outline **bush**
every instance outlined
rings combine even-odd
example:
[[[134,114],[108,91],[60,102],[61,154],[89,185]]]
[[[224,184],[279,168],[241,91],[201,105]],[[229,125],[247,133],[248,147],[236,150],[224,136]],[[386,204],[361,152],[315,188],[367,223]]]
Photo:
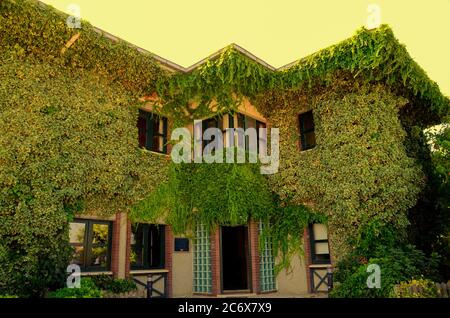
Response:
[[[126,293],[137,289],[136,283],[131,279],[115,279],[110,276],[106,275],[99,275],[94,277],[93,275],[92,280],[97,287],[103,290],[111,292],[116,294],[121,293]]]
[[[402,282],[394,288],[394,297],[399,298],[434,298],[438,297],[438,291],[434,282],[428,279],[421,278],[417,279],[412,279],[406,282]]]
[[[53,292],[48,293],[47,297],[50,298],[102,298],[102,293],[100,289],[96,285],[91,278],[82,278],[80,284],[80,288],[62,288],[57,290]]]
[[[337,269],[334,276],[336,283],[335,287],[330,294],[330,297],[391,297],[393,294],[394,286],[413,277],[417,277],[424,273],[431,277],[434,274],[437,261],[435,258],[426,258],[423,252],[410,245],[402,247],[378,247],[373,257],[368,259],[360,255],[352,254],[341,261],[337,265]],[[368,264],[376,264],[380,266],[381,272],[381,288],[368,288],[367,283],[367,279],[372,272],[367,272]]]

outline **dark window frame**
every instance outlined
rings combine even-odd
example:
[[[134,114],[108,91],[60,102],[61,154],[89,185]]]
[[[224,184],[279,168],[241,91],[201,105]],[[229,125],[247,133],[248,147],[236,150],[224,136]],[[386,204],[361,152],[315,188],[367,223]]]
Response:
[[[214,139],[208,140],[203,139],[203,135],[208,128],[217,128],[221,130],[223,133],[223,127],[221,127],[220,126],[221,122],[223,126],[223,121],[218,117],[211,117],[202,120],[202,152],[203,152],[206,146],[214,141]],[[209,123],[213,123],[213,126],[209,126]]]
[[[305,135],[309,133],[314,133],[314,137],[315,135],[315,126],[313,112],[314,111],[310,110],[305,112],[298,114],[298,121],[300,137],[300,150],[303,151],[315,148],[316,144],[316,142],[315,141],[313,145],[310,145],[306,144],[306,137]],[[308,115],[311,114],[312,122],[312,128],[308,129],[305,129],[305,119],[307,115]]]
[[[139,136],[143,133],[145,137],[145,143],[144,148],[151,151],[164,154],[168,153],[167,145],[168,125],[168,121],[167,117],[157,115],[151,112],[140,109],[139,112],[139,118],[145,118],[145,132],[139,131],[137,136]],[[156,137],[162,137],[163,141],[163,149],[161,150],[155,149],[153,142],[153,138]],[[162,120],[163,124],[163,133],[153,131],[153,125],[155,120]],[[138,124],[138,129],[141,129]]]
[[[260,121],[253,117],[248,115],[243,114],[238,112],[237,114],[238,128],[243,128],[244,132],[247,128],[247,122],[248,118],[255,120],[255,126],[256,132],[257,144],[256,153],[259,154],[260,146],[260,141],[263,140],[260,135],[259,132],[260,125],[264,127],[260,127],[262,128],[267,128],[267,124],[264,122]],[[245,151],[249,151],[249,136],[245,136],[244,144],[245,150]],[[241,135],[240,137],[238,133],[238,144],[239,146]],[[241,124],[244,127],[240,127]],[[267,145],[267,139],[266,141],[266,147]]]
[[[330,264],[331,260],[329,245],[329,241],[327,237],[327,239],[322,239],[316,240],[314,234],[313,224],[309,224],[309,231],[310,245],[311,263],[314,264]],[[315,244],[318,243],[327,243],[328,245],[328,254],[316,254],[316,249]],[[328,255],[328,258],[318,258],[318,255]]]
[[[158,224],[140,223],[135,223],[143,227],[143,232],[144,230],[143,236],[144,240],[143,253],[142,257],[143,263],[142,265],[131,264],[131,259],[130,262],[130,269],[135,270],[163,269],[165,268],[165,255],[166,251],[165,240],[165,225]],[[160,262],[157,266],[153,266],[149,264],[148,258],[149,254],[149,241],[148,243],[149,231],[151,226],[156,226],[159,234],[160,244],[159,248],[160,250]],[[133,252],[133,244],[130,243],[130,248]]]
[[[81,223],[85,224],[85,231],[83,241],[83,243],[70,243],[71,247],[79,246],[83,246],[83,259],[84,261],[82,265],[80,265],[81,270],[86,272],[93,271],[109,271],[111,268],[112,244],[112,221],[95,220],[87,219],[75,219],[69,223]],[[107,255],[106,267],[94,266],[90,265],[92,258],[92,248],[95,247],[93,241],[93,224],[99,224],[108,225],[108,231]]]

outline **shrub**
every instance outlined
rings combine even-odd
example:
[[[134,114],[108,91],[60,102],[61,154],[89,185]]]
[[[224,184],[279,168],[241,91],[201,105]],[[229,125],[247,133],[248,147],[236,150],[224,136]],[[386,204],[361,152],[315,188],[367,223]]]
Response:
[[[438,297],[438,291],[434,282],[428,279],[421,278],[417,279],[412,279],[406,282],[402,282],[394,288],[394,297],[399,298],[433,298]]]
[[[390,297],[393,295],[394,285],[425,273],[430,276],[434,273],[437,262],[436,258],[426,258],[423,252],[410,245],[400,247],[378,247],[373,257],[369,258],[356,254],[352,254],[339,262],[334,276],[336,283],[335,287],[330,294],[330,297]],[[367,280],[371,272],[367,272],[368,264],[376,264],[380,266],[381,272],[381,288],[367,288]]]
[[[137,289],[136,283],[131,279],[115,279],[110,276],[106,275],[99,275],[94,277],[93,275],[92,280],[97,287],[103,290],[111,292],[116,294],[121,293],[126,293]]]
[[[101,290],[97,287],[91,278],[82,278],[80,284],[80,288],[62,288],[57,290],[53,292],[48,293],[47,297],[50,298],[102,298],[102,294]]]

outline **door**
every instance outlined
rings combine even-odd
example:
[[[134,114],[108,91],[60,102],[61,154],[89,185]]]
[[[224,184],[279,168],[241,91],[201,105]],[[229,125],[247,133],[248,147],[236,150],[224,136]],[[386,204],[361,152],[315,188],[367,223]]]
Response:
[[[248,291],[250,286],[249,281],[250,276],[249,273],[250,266],[249,261],[248,226],[238,226],[234,227],[224,226],[221,229],[221,252],[222,276],[222,291]]]

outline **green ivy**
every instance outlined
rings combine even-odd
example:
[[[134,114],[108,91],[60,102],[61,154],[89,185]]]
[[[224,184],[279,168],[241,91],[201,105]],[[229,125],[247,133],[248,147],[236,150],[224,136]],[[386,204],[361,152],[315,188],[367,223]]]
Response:
[[[0,208],[2,220],[0,224],[0,257],[4,265],[0,271],[0,292],[11,294],[40,294],[46,286],[58,284],[68,258],[67,220],[79,213],[112,213],[129,210],[134,204],[133,217],[147,219],[164,218],[177,232],[188,231],[197,221],[212,226],[219,224],[242,224],[253,218],[270,222],[275,248],[284,255],[290,255],[293,247],[301,245],[301,234],[307,223],[327,218],[330,228],[332,249],[337,257],[343,257],[358,239],[364,226],[375,219],[379,227],[392,226],[402,234],[408,223],[406,211],[414,205],[426,180],[420,162],[414,154],[412,132],[448,116],[450,102],[395,38],[391,29],[384,25],[375,30],[360,29],[354,37],[300,60],[284,70],[273,72],[245,56],[232,46],[190,73],[169,73],[161,68],[151,56],[140,52],[121,41],[115,42],[98,33],[84,20],[81,29],[68,29],[65,23],[67,16],[30,0],[5,0],[0,2],[0,104]],[[235,111],[243,98],[248,98],[274,127],[280,127],[280,172],[267,178],[260,175],[256,165],[207,164],[168,166],[168,158],[138,149],[136,124],[138,99],[156,92],[159,97],[154,109],[171,117],[176,127],[192,120]],[[317,148],[305,152],[298,152],[297,113],[312,108],[316,125]],[[63,54],[60,49],[79,31],[81,37]]]

